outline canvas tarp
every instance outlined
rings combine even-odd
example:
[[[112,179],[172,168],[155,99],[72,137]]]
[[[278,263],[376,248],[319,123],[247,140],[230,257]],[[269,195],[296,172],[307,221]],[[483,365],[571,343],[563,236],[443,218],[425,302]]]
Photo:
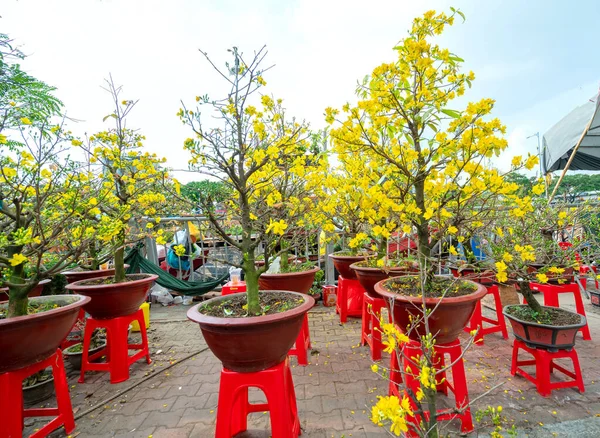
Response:
[[[571,170],[600,170],[600,99],[595,97],[585,104],[577,107],[556,124],[543,136],[542,153],[542,164],[544,173],[564,169],[574,148],[585,131],[585,135],[579,148],[569,168]]]

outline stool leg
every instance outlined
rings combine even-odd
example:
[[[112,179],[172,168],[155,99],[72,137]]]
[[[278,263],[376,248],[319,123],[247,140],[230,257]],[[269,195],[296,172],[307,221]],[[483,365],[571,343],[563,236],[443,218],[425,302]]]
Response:
[[[338,289],[338,293],[340,321],[343,324],[347,322],[347,308],[348,304],[347,299],[347,285],[345,281],[342,281],[342,285]]]
[[[83,344],[81,365],[79,383],[85,383],[85,374],[87,367],[89,363],[89,349],[91,341],[91,338],[96,327],[92,319],[87,319],[84,330],[84,335]],[[108,335],[107,337],[107,346],[111,347],[108,341]]]
[[[577,285],[575,285],[574,291],[574,295],[577,313],[581,315],[586,316],[586,314],[581,294]],[[587,321],[586,320],[586,325],[581,328],[582,335],[584,340],[591,340],[591,335]]]
[[[453,353],[450,354],[451,360],[454,364],[452,367],[452,371],[454,392],[457,408],[461,408],[468,407],[459,417],[461,421],[461,433],[468,433],[474,430],[473,422],[469,405],[468,389],[466,375],[463,361],[460,357],[460,354],[454,354],[454,350],[449,350]]]
[[[293,438],[293,430],[289,430],[293,422],[289,396],[289,388],[287,384],[286,371],[282,373],[277,373],[272,375],[271,390],[264,391],[269,405],[271,425],[271,434],[272,438]],[[275,390],[272,388],[278,388]]]
[[[236,400],[235,395],[230,392],[229,389],[228,378],[226,372],[222,371],[221,375],[219,391],[217,412],[216,425],[215,438],[232,438],[231,428],[235,425],[232,424],[232,409],[234,408]],[[239,426],[239,422],[236,422],[236,426]]]
[[[148,365],[152,363],[150,356],[148,341],[147,336],[147,331],[145,323],[145,318],[142,310],[138,310],[137,317],[138,324],[140,328],[140,332],[142,341],[142,350],[146,351],[146,361]]]
[[[371,357],[373,361],[381,360],[383,347],[381,336],[380,326],[379,322],[380,310],[378,315],[374,312],[369,316],[367,321],[370,326],[371,340]]]
[[[519,346],[517,341],[516,339],[513,343],[513,347],[512,358],[511,368],[510,372],[512,376],[515,376],[516,374],[518,363]]]
[[[300,422],[298,413],[296,397],[292,374],[288,363],[286,367],[285,375],[286,381],[287,395],[288,393],[290,410],[293,421],[293,436],[296,437],[301,434]]]
[[[2,412],[2,421],[0,421],[0,436],[5,437],[21,437],[23,426],[23,408],[22,381],[15,376],[14,373],[4,373],[0,375],[0,412]]]
[[[117,318],[115,324],[106,328],[107,334],[107,339],[110,357],[109,368],[111,384],[119,383],[129,379],[129,361],[128,338],[128,330],[129,322],[124,318]]]
[[[536,359],[536,384],[538,392],[541,396],[546,397],[550,396],[551,392],[550,383],[550,370],[552,358],[547,352],[543,350],[539,350]]]
[[[303,323],[300,331],[295,342],[295,355],[297,356],[298,364],[302,366],[308,366],[308,359],[306,345],[306,336],[307,336],[304,323]]]
[[[483,327],[482,314],[481,303],[479,300],[476,304],[474,312],[471,318],[471,330],[478,329],[478,331],[475,336],[474,343],[481,346],[484,345],[483,334]]]
[[[585,390],[580,365],[577,353],[573,348],[571,358],[573,363],[574,371],[574,373],[576,377],[577,386],[581,394],[585,392]]]
[[[231,418],[232,437],[239,433],[247,430],[247,422],[249,398],[248,395],[248,387],[243,387],[238,390],[234,395],[233,410],[233,414]]]
[[[495,286],[494,296],[494,300],[496,311],[496,317],[499,324],[501,328],[501,333],[504,339],[508,339],[508,335],[505,318],[502,309],[502,305],[499,291],[498,286]]]
[[[309,324],[308,317],[308,313],[306,313],[303,321],[304,331],[305,329],[306,338],[308,342],[307,347],[308,349],[312,349],[310,334]]]
[[[361,336],[361,346],[368,344],[366,339],[368,335],[367,334],[369,330],[369,302],[365,299],[363,300],[362,313]]]
[[[63,357],[60,349],[57,349],[56,357],[52,364],[52,368],[57,404],[60,415],[64,423],[64,427],[66,434],[70,434],[75,429],[75,425],[72,407],[66,375],[64,366]]]

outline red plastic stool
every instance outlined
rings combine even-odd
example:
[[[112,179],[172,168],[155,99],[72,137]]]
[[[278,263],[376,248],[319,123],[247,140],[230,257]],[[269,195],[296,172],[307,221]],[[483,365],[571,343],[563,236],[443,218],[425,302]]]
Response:
[[[470,410],[469,403],[468,389],[464,365],[462,358],[462,349],[460,341],[456,340],[450,343],[434,345],[434,366],[436,370],[443,370],[445,367],[445,355],[449,355],[450,363],[454,364],[450,370],[452,377],[452,382],[449,382],[446,377],[447,372],[438,373],[436,378],[439,382],[437,385],[438,392],[442,392],[447,395],[449,390],[453,392],[455,399],[455,405],[458,410],[467,407],[462,414],[457,414],[450,412],[446,409],[438,410],[438,420],[443,421],[448,421],[457,418],[461,421],[461,433],[465,434],[474,430],[473,422]],[[411,342],[403,346],[404,352],[403,366],[406,371],[406,386],[416,393],[420,385],[419,377],[418,376],[419,372],[418,359],[422,353],[420,342]],[[414,418],[417,423],[422,420],[418,418]],[[430,413],[425,412],[426,419]],[[412,409],[416,409],[415,405]]]
[[[477,302],[475,309],[468,326],[463,330],[466,332],[470,332],[479,328],[479,330],[475,337],[475,344],[480,345],[484,345],[484,336],[496,332],[501,332],[503,338],[508,340],[508,334],[505,319],[502,310],[503,308],[498,287],[496,284],[487,286],[487,295],[493,295],[496,314],[496,319],[489,318],[482,315],[482,308],[481,301]],[[488,327],[484,327],[484,322],[492,325]]]
[[[61,342],[60,346],[61,350],[63,350],[69,347],[78,343],[82,342],[82,339],[69,339],[70,332],[65,339]],[[71,329],[72,330],[73,328],[79,324],[82,326],[85,324],[86,316],[85,317],[86,314],[82,307],[78,314],[77,320],[76,321]]]
[[[67,435],[75,429],[75,424],[61,349],[57,349],[55,354],[40,362],[18,370],[0,374],[0,412],[2,412],[2,421],[0,421],[0,437],[22,437],[23,417],[57,416],[30,436],[30,438],[44,438],[53,431],[63,426]],[[50,366],[52,367],[57,404],[57,408],[41,408],[23,409],[22,381],[28,377]]]
[[[385,300],[382,298],[371,297],[366,291],[363,298],[362,319],[361,345],[369,344],[371,357],[372,361],[381,360],[383,347],[381,336],[380,318],[381,310],[386,307]]]
[[[531,282],[530,286],[532,290],[536,290],[543,293],[544,297],[544,306],[560,307],[559,302],[559,294],[564,293],[572,293],[575,299],[576,310],[578,314],[582,315],[587,318],[579,287],[576,282],[562,285],[548,284],[540,284]],[[591,340],[591,335],[588,324],[586,319],[586,325],[580,329],[584,340]],[[523,302],[526,303],[525,297]]]
[[[123,382],[129,379],[129,366],[145,356],[147,364],[151,364],[144,315],[141,309],[132,314],[110,319],[100,319],[88,318],[85,325],[82,361],[79,383],[84,383],[86,371],[109,371],[111,384]],[[107,336],[107,347],[89,356],[89,348],[93,331],[98,328],[105,328]],[[128,331],[130,323],[134,320],[138,322],[142,340],[141,344],[128,344]],[[92,361],[106,355],[106,362],[98,363]],[[129,357],[129,349],[141,350]]]
[[[295,342],[295,345],[288,351],[288,356],[297,356],[298,364],[302,366],[308,366],[308,357],[307,350],[311,348],[310,334],[308,320],[308,314],[305,314],[300,332]]]
[[[221,295],[223,296],[227,295],[246,291],[246,285],[245,281],[241,281],[237,284],[235,285],[234,286],[230,280],[229,282],[222,286]]]
[[[270,415],[272,438],[297,438],[301,433],[294,387],[288,359],[266,370],[250,373],[238,373],[222,368],[218,404],[215,438],[230,438],[241,432],[247,430],[247,414],[254,412],[270,411]],[[251,404],[248,400],[248,387],[257,387],[265,393],[267,403],[259,404]]]
[[[520,375],[536,385],[538,393],[544,397],[549,397],[552,390],[571,387],[577,387],[582,394],[585,389],[578,358],[575,348],[569,351],[563,350],[552,352],[542,349],[537,349],[531,348],[521,341],[515,339],[513,346],[511,373],[513,376]],[[573,364],[574,371],[572,372],[559,365],[554,363],[554,359],[561,359],[564,358],[570,358]],[[551,375],[555,369],[561,372],[573,380],[557,382],[551,382]],[[526,360],[518,361],[518,355],[521,348],[533,356],[534,360]],[[536,368],[536,376],[534,377],[523,370],[521,366],[532,366],[534,364]]]
[[[346,279],[340,275],[338,278],[338,292],[336,304],[336,313],[339,313],[340,317],[340,321],[342,324],[347,322],[347,316],[362,317],[362,301],[365,290],[357,279]],[[349,301],[352,297],[353,301],[353,305],[349,307]]]

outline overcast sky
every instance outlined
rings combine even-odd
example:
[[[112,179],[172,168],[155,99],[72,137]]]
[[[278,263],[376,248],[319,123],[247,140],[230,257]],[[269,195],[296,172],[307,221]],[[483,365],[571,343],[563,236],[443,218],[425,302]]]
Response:
[[[571,110],[596,94],[600,83],[600,59],[597,55],[597,21],[600,16],[600,4],[597,0],[559,1],[522,1],[344,0],[239,0],[3,0],[0,9],[0,32],[8,33],[29,56],[22,64],[26,71],[58,88],[57,95],[65,104],[69,116],[82,120],[71,129],[80,134],[105,129],[101,119],[112,110],[109,96],[99,87],[110,72],[116,82],[124,86],[124,98],[141,100],[128,123],[147,136],[147,148],[168,158],[168,164],[175,169],[187,168],[188,157],[182,148],[183,140],[191,135],[176,116],[181,99],[190,104],[197,95],[221,96],[222,87],[219,79],[197,50],[207,51],[219,64],[226,60],[228,47],[237,46],[247,54],[266,44],[269,50],[268,61],[276,66],[266,74],[267,91],[283,99],[289,112],[310,122],[313,129],[325,127],[323,112],[326,106],[340,107],[353,97],[356,82],[380,63],[394,60],[394,44],[405,36],[413,17],[429,9],[446,10],[452,5],[466,13],[466,23],[459,21],[444,34],[442,44],[466,60],[465,68],[475,71],[477,80],[467,96],[471,101],[488,96],[498,101],[494,112],[508,127],[509,152],[497,163],[500,167],[511,155],[537,151],[537,140],[525,138],[538,131],[542,134]],[[178,172],[177,177],[184,182],[202,177]]]

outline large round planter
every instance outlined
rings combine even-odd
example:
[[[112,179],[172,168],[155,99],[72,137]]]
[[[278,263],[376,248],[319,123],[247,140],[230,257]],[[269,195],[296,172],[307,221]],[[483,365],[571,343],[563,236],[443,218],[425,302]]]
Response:
[[[493,284],[496,280],[496,276],[494,272],[490,270],[481,271],[477,271],[473,269],[465,268],[467,269],[461,269],[454,266],[450,266],[449,268],[452,274],[456,278],[463,278],[480,284],[489,285]]]
[[[241,294],[233,294],[214,298],[199,304],[188,310],[187,315],[190,320],[198,323],[209,348],[227,369],[238,372],[257,372],[271,367],[283,361],[299,334],[305,315],[314,304],[314,299],[308,295],[301,294],[294,292],[286,292],[303,297],[304,303],[297,307],[287,311],[275,314],[252,317],[238,318],[222,318],[205,315],[198,311],[201,306],[209,305],[224,301]],[[264,291],[263,293],[278,292],[282,291]]]
[[[28,294],[28,298],[36,297],[40,296],[46,284],[50,282],[50,279],[46,279],[41,281],[40,281],[38,285],[31,290]],[[9,300],[9,291],[8,287],[3,287],[5,288],[0,288],[0,302],[7,301]]]
[[[40,313],[5,319],[0,320],[0,374],[22,368],[44,360],[53,354],[74,325],[80,308],[91,300],[87,297],[76,295],[56,295],[30,298],[30,302],[49,302],[61,305],[61,307]],[[2,303],[0,306],[6,307],[9,303]]]
[[[76,293],[90,297],[92,299],[84,306],[84,310],[96,319],[109,319],[132,314],[138,310],[140,306],[146,299],[149,290],[158,276],[150,274],[132,274],[127,277],[136,276],[144,277],[131,281],[127,281],[119,283],[97,284],[91,285],[85,284],[90,280],[83,280],[67,285],[66,289],[70,290]],[[99,277],[109,279],[113,277]]]
[[[51,374],[48,379],[43,381],[27,387],[23,387],[22,393],[23,395],[23,402],[24,406],[28,407],[32,406],[37,405],[53,396],[55,392],[54,383],[54,378]]]
[[[314,282],[315,275],[319,270],[318,266],[306,271],[274,274],[264,273],[259,276],[259,290],[280,290],[296,292],[307,294]]]
[[[410,275],[418,271],[413,269],[404,267],[394,268],[388,268],[386,271],[381,268],[358,266],[359,262],[357,262],[350,265],[350,267],[355,273],[358,280],[368,294],[373,297],[380,298],[380,295],[375,292],[375,284],[381,281],[391,277]]]
[[[564,349],[569,350],[575,346],[576,336],[579,329],[586,325],[586,318],[582,315],[562,309],[564,311],[576,315],[580,317],[580,322],[576,324],[567,326],[555,326],[531,322],[522,320],[508,313],[507,309],[514,307],[527,305],[510,305],[504,307],[503,313],[510,322],[515,336],[519,340],[523,342],[528,346],[532,348],[545,349],[551,351],[556,351]]]
[[[114,267],[109,269],[92,270],[72,271],[66,271],[61,273],[66,277],[69,284],[79,281],[88,279],[108,276],[112,276],[116,273]],[[130,265],[125,265],[126,270]]]
[[[548,277],[548,283],[553,284],[565,284],[574,282],[574,271],[573,267],[567,267],[563,273],[559,275],[550,272],[546,272],[546,276]],[[532,263],[528,265],[527,273],[534,274],[539,270],[545,267],[546,265],[539,263]],[[558,281],[561,280],[561,282]]]
[[[476,291],[470,294],[458,297],[428,298],[424,300],[426,308],[433,312],[428,317],[429,330],[435,337],[437,344],[445,344],[456,340],[468,323],[478,302],[487,294],[486,286],[467,280],[461,280],[471,283],[477,287]],[[401,295],[388,291],[384,285],[389,279],[375,283],[375,291],[386,300],[388,308],[392,314],[395,322],[401,330],[405,332],[411,340],[420,341],[420,336],[426,334],[424,322],[420,322],[411,331],[406,330],[411,324],[411,318],[422,318],[422,312],[423,298]]]
[[[368,258],[365,256],[350,256],[338,255],[334,253],[329,255],[333,262],[335,268],[342,277],[346,279],[357,279],[356,274],[354,270],[350,268],[350,265],[357,262],[366,260]]]
[[[75,344],[63,350],[63,355],[66,361],[71,364],[72,368],[76,370],[80,370],[81,368],[83,352],[82,351],[78,352],[69,351],[79,344]],[[106,339],[101,345],[87,351],[90,356],[106,347]]]

